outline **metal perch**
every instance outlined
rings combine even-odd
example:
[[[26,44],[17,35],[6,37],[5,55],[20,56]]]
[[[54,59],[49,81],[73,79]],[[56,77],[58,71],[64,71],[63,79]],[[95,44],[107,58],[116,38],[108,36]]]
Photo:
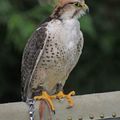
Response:
[[[65,100],[60,101],[58,100],[54,100],[54,104],[56,109],[56,113],[55,114],[50,111],[48,104],[45,103],[47,102],[41,101],[40,109],[39,107],[39,103],[38,101],[35,105],[35,120],[40,120],[40,116],[41,116],[41,120],[102,120],[120,120],[120,92],[111,92],[109,93],[92,94],[88,95],[76,96],[73,97],[75,104],[73,108],[67,108],[68,106],[68,102]],[[0,120],[29,120],[28,107],[26,103],[22,102],[16,102],[18,103],[14,103],[0,104]],[[41,115],[39,115],[39,111],[40,111]]]

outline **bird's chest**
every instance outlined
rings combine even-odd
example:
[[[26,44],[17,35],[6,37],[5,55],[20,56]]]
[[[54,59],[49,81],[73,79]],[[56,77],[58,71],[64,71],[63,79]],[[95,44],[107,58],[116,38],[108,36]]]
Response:
[[[74,24],[76,25],[70,25],[73,23],[68,23],[70,22],[66,23],[66,25],[64,25],[63,30],[62,28],[60,29],[64,32],[61,32],[60,37],[64,47],[65,59],[65,63],[68,70],[71,70],[76,64],[80,56],[83,44],[83,38],[82,34],[80,30],[79,24],[75,23]]]
[[[76,58],[76,56],[78,53],[78,47],[81,43],[80,44],[81,33],[80,35],[80,30],[79,26],[73,26],[69,23],[65,25],[63,26],[65,27],[61,28],[62,32],[60,34],[60,40],[62,43],[64,47],[64,51],[66,55],[66,58],[68,55],[70,59],[72,59]]]
[[[48,30],[48,40],[44,54],[44,59],[50,59],[46,61],[50,62],[47,64],[52,68],[58,69],[58,71],[62,70],[72,69],[74,67],[78,60],[81,53],[82,48],[83,44],[83,37],[81,32],[80,31],[79,23],[77,22],[71,21],[67,21],[62,23],[57,23],[48,27],[51,27]]]

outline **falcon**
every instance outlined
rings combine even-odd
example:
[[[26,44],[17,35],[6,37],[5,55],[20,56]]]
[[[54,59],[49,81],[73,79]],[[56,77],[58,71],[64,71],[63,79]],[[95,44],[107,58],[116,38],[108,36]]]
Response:
[[[64,94],[63,91],[63,87],[69,75],[77,63],[79,59],[82,52],[83,44],[83,35],[80,29],[80,24],[78,20],[78,18],[79,18],[85,14],[88,10],[88,6],[86,5],[84,0],[59,0],[59,1],[51,15],[42,23],[41,23],[31,36],[26,45],[23,53],[21,69],[22,84],[23,90],[22,95],[23,100],[26,101],[29,99],[40,100],[42,99],[47,101],[49,104],[52,110],[55,111],[54,104],[53,106],[52,99],[56,99],[66,98],[70,106],[72,107],[74,103],[72,99],[71,100],[71,95],[75,94],[74,90],[68,94]]]

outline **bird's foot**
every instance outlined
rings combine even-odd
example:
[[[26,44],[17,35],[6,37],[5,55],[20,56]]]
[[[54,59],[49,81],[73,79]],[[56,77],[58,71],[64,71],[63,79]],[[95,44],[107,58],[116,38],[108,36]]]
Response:
[[[55,96],[52,96],[48,95],[48,94],[45,90],[44,92],[43,90],[42,95],[38,96],[35,96],[34,99],[37,100],[43,100],[47,101],[50,106],[51,110],[54,112],[55,112],[55,108],[53,104],[52,99],[55,99]]]
[[[59,99],[66,98],[69,104],[69,107],[73,107],[74,103],[74,102],[71,97],[71,96],[75,95],[75,91],[72,91],[68,94],[64,94],[63,91],[60,91],[59,93],[55,95],[57,99]]]

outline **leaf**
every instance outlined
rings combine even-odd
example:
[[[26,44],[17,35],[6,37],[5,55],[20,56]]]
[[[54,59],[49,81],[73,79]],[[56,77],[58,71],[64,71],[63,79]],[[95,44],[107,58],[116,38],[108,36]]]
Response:
[[[8,23],[8,31],[9,31],[8,35],[8,39],[9,43],[10,41],[14,43],[16,48],[20,50],[23,49],[24,45],[25,45],[26,41],[29,37],[33,31],[35,25],[34,24],[34,23],[27,19],[23,16],[19,14],[13,14],[9,20]]]

